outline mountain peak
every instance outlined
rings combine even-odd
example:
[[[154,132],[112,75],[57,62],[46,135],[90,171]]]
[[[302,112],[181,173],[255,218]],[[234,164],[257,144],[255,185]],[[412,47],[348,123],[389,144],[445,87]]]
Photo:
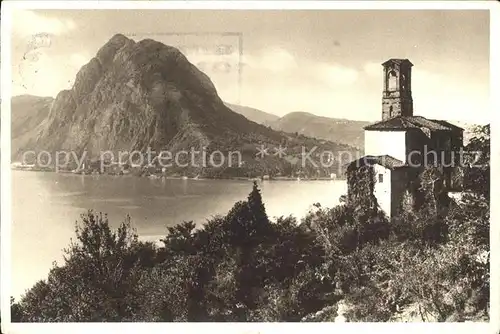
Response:
[[[136,43],[132,40],[121,34],[115,34],[112,38],[101,47],[97,53],[95,58],[99,61],[100,65],[105,69],[109,68],[110,65],[113,61],[115,56],[119,50],[126,46],[134,45],[132,44]]]
[[[109,43],[123,43],[123,44],[130,40],[132,40],[124,35],[120,33],[116,33],[118,34],[113,35],[108,42]]]
[[[223,105],[211,80],[199,70],[176,48],[151,39],[146,39],[136,42],[121,34],[116,34],[101,47],[93,58],[78,71],[71,90],[61,91],[57,96],[44,123],[39,126],[37,139],[48,149],[88,150],[90,154],[97,154],[102,150],[143,150],[149,147],[156,149],[184,146],[199,143],[208,145],[220,128],[237,133],[242,132],[246,127],[240,119]],[[252,132],[252,126],[248,126],[248,132]],[[54,135],[56,128],[59,135]]]
[[[146,151],[150,149],[157,152],[166,150],[170,152],[207,150],[224,152],[243,151],[246,156],[247,167],[228,171],[237,173],[241,176],[258,175],[265,172],[265,168],[257,161],[254,149],[258,143],[273,146],[287,142],[294,154],[300,154],[304,145],[324,146],[330,151],[352,149],[347,146],[290,136],[250,121],[243,116],[233,112],[223,103],[209,77],[197,68],[176,48],[151,39],[146,39],[136,42],[118,33],[102,46],[94,57],[78,71],[72,90],[61,91],[54,101],[40,102],[40,117],[30,117],[30,131],[20,125],[17,129],[15,154],[19,154],[27,148],[54,151],[64,150],[78,152],[86,152],[88,158],[95,158],[105,151],[114,152],[116,157],[119,152]],[[285,171],[287,161],[273,161],[273,166]]]

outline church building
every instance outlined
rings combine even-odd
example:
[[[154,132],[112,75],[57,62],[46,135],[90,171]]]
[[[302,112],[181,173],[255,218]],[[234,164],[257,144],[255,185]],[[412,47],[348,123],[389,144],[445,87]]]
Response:
[[[458,152],[463,145],[463,129],[443,120],[430,119],[414,115],[411,81],[413,64],[407,59],[390,59],[382,64],[383,68],[382,117],[381,121],[369,125],[364,128],[365,156],[348,164],[347,169],[348,175],[365,166],[372,167],[374,182],[372,191],[378,206],[390,217],[397,215],[402,210],[405,193],[409,192],[411,183],[427,165],[439,167],[445,177],[442,185],[447,191],[458,190],[461,182],[456,182],[452,176]],[[348,200],[356,197],[356,185],[348,182]]]

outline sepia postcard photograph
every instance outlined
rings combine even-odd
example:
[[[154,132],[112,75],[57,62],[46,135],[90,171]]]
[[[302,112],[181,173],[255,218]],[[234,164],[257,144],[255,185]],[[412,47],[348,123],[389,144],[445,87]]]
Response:
[[[1,212],[1,311],[2,333],[98,330],[106,323],[148,332],[148,323],[164,323],[162,329],[186,331],[172,323],[208,323],[191,329],[206,332],[215,323],[240,323],[213,333],[245,331],[245,324],[300,323],[286,332],[322,326],[320,330],[371,330],[367,323],[385,323],[384,331],[411,331],[411,326],[441,323],[469,326],[470,331],[499,333],[498,282],[498,229],[490,229],[492,177],[489,163],[494,159],[490,135],[494,120],[491,96],[499,88],[493,77],[494,13],[499,14],[496,2],[370,2],[363,3],[309,2],[242,2],[241,9],[234,2],[38,2],[6,1],[2,9]],[[444,332],[437,327],[418,327],[422,330]],[[366,327],[345,327],[350,322]]]

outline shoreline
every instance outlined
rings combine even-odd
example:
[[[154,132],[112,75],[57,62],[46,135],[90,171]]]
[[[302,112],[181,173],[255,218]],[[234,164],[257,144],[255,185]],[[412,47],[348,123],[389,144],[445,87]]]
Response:
[[[172,175],[162,175],[156,174],[144,175],[140,175],[132,173],[123,174],[101,173],[77,173],[70,171],[56,171],[52,169],[35,169],[15,168],[11,168],[11,170],[26,172],[38,172],[79,175],[82,176],[105,176],[128,177],[134,177],[154,179],[164,179],[187,180],[224,180],[247,181],[255,181],[259,182],[268,181],[294,181],[298,182],[303,181],[345,181],[345,178],[336,178],[320,177],[316,178],[296,177],[287,177],[283,176],[273,177],[212,177],[187,177]]]

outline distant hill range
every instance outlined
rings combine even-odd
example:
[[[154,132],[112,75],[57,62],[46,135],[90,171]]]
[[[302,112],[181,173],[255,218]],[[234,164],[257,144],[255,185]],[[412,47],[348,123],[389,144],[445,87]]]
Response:
[[[54,98],[50,97],[42,97],[27,95],[13,97],[11,101],[11,113],[12,111],[11,120],[12,149],[15,150],[29,146],[31,141],[36,137],[36,131],[40,126],[48,117]]]
[[[318,116],[311,113],[298,111],[289,113],[282,117],[277,116],[257,109],[233,104],[226,103],[227,106],[234,111],[257,123],[271,127],[272,129],[289,133],[295,133],[307,136],[346,144],[361,149],[364,147],[364,132],[363,127],[371,123],[364,121],[355,121],[351,120]]]
[[[291,112],[281,117],[253,108],[228,103],[224,103],[234,111],[257,123],[271,127],[272,129],[289,133],[295,133],[302,134],[306,136],[345,144],[362,150],[364,147],[364,127],[374,122],[352,120],[319,116],[306,112]],[[471,136],[471,130],[476,124],[459,121],[449,121],[452,123],[465,129],[464,136],[464,144],[467,144]]]
[[[276,115],[272,114],[253,108],[229,103],[225,102],[224,104],[229,108],[234,111],[244,116],[248,119],[254,122],[265,125],[269,125],[278,120],[280,117]]]
[[[364,146],[364,132],[363,127],[371,123],[370,122],[333,118],[319,116],[306,112],[292,112],[271,123],[266,124],[274,129],[287,132],[297,133],[305,135],[342,143],[362,149]]]
[[[216,151],[227,154],[232,151],[239,151],[243,157],[243,166],[204,166],[201,155],[187,167],[174,166],[169,171],[176,174],[212,177],[254,177],[266,174],[287,176],[303,174],[313,177],[326,176],[338,171],[344,161],[336,161],[328,167],[302,164],[301,152],[308,152],[316,146],[316,153],[348,151],[356,155],[357,149],[346,144],[295,134],[275,130],[252,121],[228,108],[219,97],[210,78],[191,64],[178,49],[150,39],[135,41],[119,34],[112,37],[77,74],[72,89],[60,91],[55,99],[30,96],[12,97],[12,159],[19,159],[23,151],[29,150],[54,152],[58,150],[72,151],[97,160],[103,151],[113,151],[117,157],[119,151],[134,151],[145,152],[149,149],[157,152],[167,150],[174,154],[181,151],[206,151],[208,155]],[[279,156],[274,154],[280,145],[286,148],[286,154]],[[268,149],[263,157],[257,156],[260,146]],[[260,120],[267,123],[273,118]]]

